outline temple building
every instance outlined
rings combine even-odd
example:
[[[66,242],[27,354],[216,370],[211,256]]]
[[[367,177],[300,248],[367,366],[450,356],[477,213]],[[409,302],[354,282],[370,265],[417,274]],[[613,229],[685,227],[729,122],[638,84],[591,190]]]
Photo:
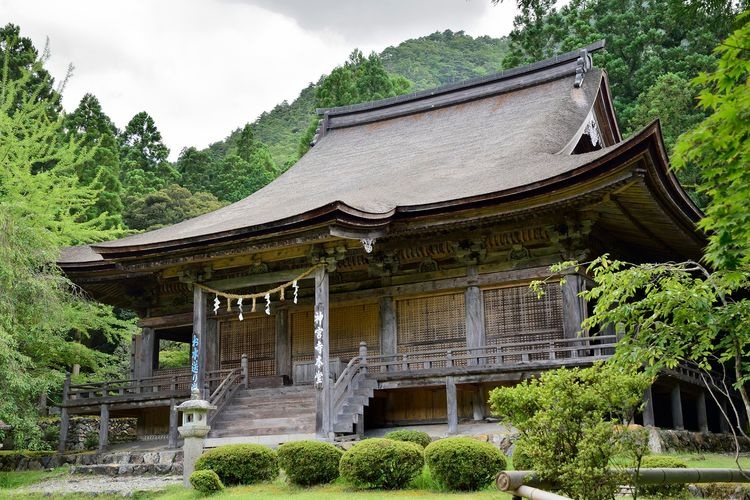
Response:
[[[560,366],[587,366],[612,355],[617,338],[614,331],[580,331],[590,307],[577,295],[592,282],[583,269],[570,270],[562,286],[554,278],[541,300],[529,289],[529,281],[550,277],[549,266],[563,260],[592,258],[604,253],[636,263],[699,258],[706,241],[695,225],[702,215],[671,173],[657,121],[624,141],[618,128],[606,73],[591,66],[591,53],[604,47],[602,42],[531,65],[414,94],[320,111],[320,125],[311,150],[272,183],[237,203],[174,225],[112,241],[67,249],[58,262],[66,274],[95,300],[138,311],[142,333],[133,340],[130,380],[66,386],[62,418],[84,413],[138,417],[140,436],[168,436],[175,443],[178,416],[174,406],[189,397],[192,385],[219,408],[212,415],[208,446],[226,442],[276,442],[313,436],[328,438],[386,426],[447,422],[450,433],[462,422],[487,418],[487,391]],[[720,432],[719,405],[707,400],[698,375],[684,368],[662,376],[648,392],[643,424]],[[168,341],[190,344],[193,367],[160,369],[160,344]]]

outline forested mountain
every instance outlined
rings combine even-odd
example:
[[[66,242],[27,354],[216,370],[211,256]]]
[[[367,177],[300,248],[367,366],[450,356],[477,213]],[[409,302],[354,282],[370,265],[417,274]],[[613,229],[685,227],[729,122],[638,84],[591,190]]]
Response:
[[[379,54],[383,66],[388,73],[406,78],[411,84],[409,91],[417,91],[499,71],[507,51],[508,40],[491,38],[486,36],[474,38],[461,31],[455,32],[447,30],[423,37],[406,41],[394,47],[389,47]],[[315,115],[315,90],[324,81],[324,76],[318,81],[307,86],[291,104],[285,101],[276,106],[270,111],[262,113],[252,124],[256,138],[266,144],[276,164],[283,169],[296,162],[300,138]],[[224,155],[231,149],[241,129],[236,129],[224,140],[211,145],[208,149],[217,155]]]

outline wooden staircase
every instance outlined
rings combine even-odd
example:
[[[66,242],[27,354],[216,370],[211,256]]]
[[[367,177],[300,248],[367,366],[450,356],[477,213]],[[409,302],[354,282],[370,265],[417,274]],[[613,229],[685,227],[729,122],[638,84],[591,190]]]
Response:
[[[354,378],[349,388],[342,401],[334,407],[335,414],[333,421],[333,431],[339,433],[351,433],[355,424],[359,424],[363,416],[365,406],[369,405],[370,398],[374,396],[374,391],[378,386],[378,381],[370,377],[364,372],[359,372]]]
[[[206,440],[206,447],[212,447],[224,444],[247,443],[256,443],[270,445],[302,439],[315,439],[315,416],[316,408],[315,389],[311,386],[287,386],[283,387],[250,389],[239,388],[211,423],[212,428]]]

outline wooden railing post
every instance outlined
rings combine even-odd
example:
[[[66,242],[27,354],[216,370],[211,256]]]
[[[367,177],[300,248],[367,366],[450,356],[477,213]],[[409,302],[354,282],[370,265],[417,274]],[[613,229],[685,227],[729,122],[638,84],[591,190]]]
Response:
[[[170,389],[172,391],[177,391],[177,376],[175,375],[172,376],[172,381]]]
[[[60,430],[58,451],[62,453],[65,451],[69,425],[69,416],[68,409],[66,405],[69,399],[69,395],[71,379],[71,374],[67,372],[62,393],[61,417],[60,422]]]
[[[449,367],[453,367],[453,357],[452,350],[447,350],[446,357],[446,366]]]
[[[247,354],[242,354],[241,360],[241,364],[243,385],[246,390],[249,386],[248,365],[248,359]]]
[[[359,345],[359,350],[360,364],[362,368],[362,372],[365,373],[367,372],[367,345],[365,341],[361,341]]]
[[[408,371],[408,356],[407,354],[403,354],[402,357],[402,370],[404,371]]]

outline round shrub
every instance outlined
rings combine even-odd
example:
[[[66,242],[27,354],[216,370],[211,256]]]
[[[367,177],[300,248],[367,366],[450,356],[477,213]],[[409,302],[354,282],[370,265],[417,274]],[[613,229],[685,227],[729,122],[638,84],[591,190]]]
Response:
[[[396,489],[405,487],[408,483],[422,471],[424,464],[423,450],[421,446],[413,443],[381,438],[373,438],[362,441],[349,450],[342,456],[339,469],[342,477],[357,487],[366,488]]]
[[[196,462],[194,470],[213,470],[225,485],[251,484],[262,481],[272,480],[278,476],[279,470],[277,456],[274,451],[264,446],[255,444],[239,444],[235,445],[227,445],[207,450]]]
[[[425,460],[432,476],[441,486],[449,490],[470,491],[481,489],[493,481],[497,473],[505,468],[506,462],[504,457],[500,450],[490,444],[466,437],[452,437],[433,442],[425,450]]]
[[[339,448],[329,443],[309,440],[286,443],[280,446],[277,451],[279,464],[293,484],[305,486],[328,483],[339,477],[339,463],[343,453]]]
[[[204,495],[209,495],[223,490],[224,486],[219,477],[213,470],[197,470],[190,475],[189,480],[193,488]]]
[[[390,439],[398,441],[410,442],[418,444],[424,448],[430,444],[432,440],[426,432],[410,430],[398,430],[389,432],[384,436],[386,439]]]
[[[688,491],[687,484],[665,484],[663,485],[643,485],[638,488],[639,495],[660,498],[666,498],[670,497],[683,498],[688,496]],[[647,455],[642,458],[641,464],[641,468],[687,468],[687,464],[683,461],[675,457],[652,455]]]

